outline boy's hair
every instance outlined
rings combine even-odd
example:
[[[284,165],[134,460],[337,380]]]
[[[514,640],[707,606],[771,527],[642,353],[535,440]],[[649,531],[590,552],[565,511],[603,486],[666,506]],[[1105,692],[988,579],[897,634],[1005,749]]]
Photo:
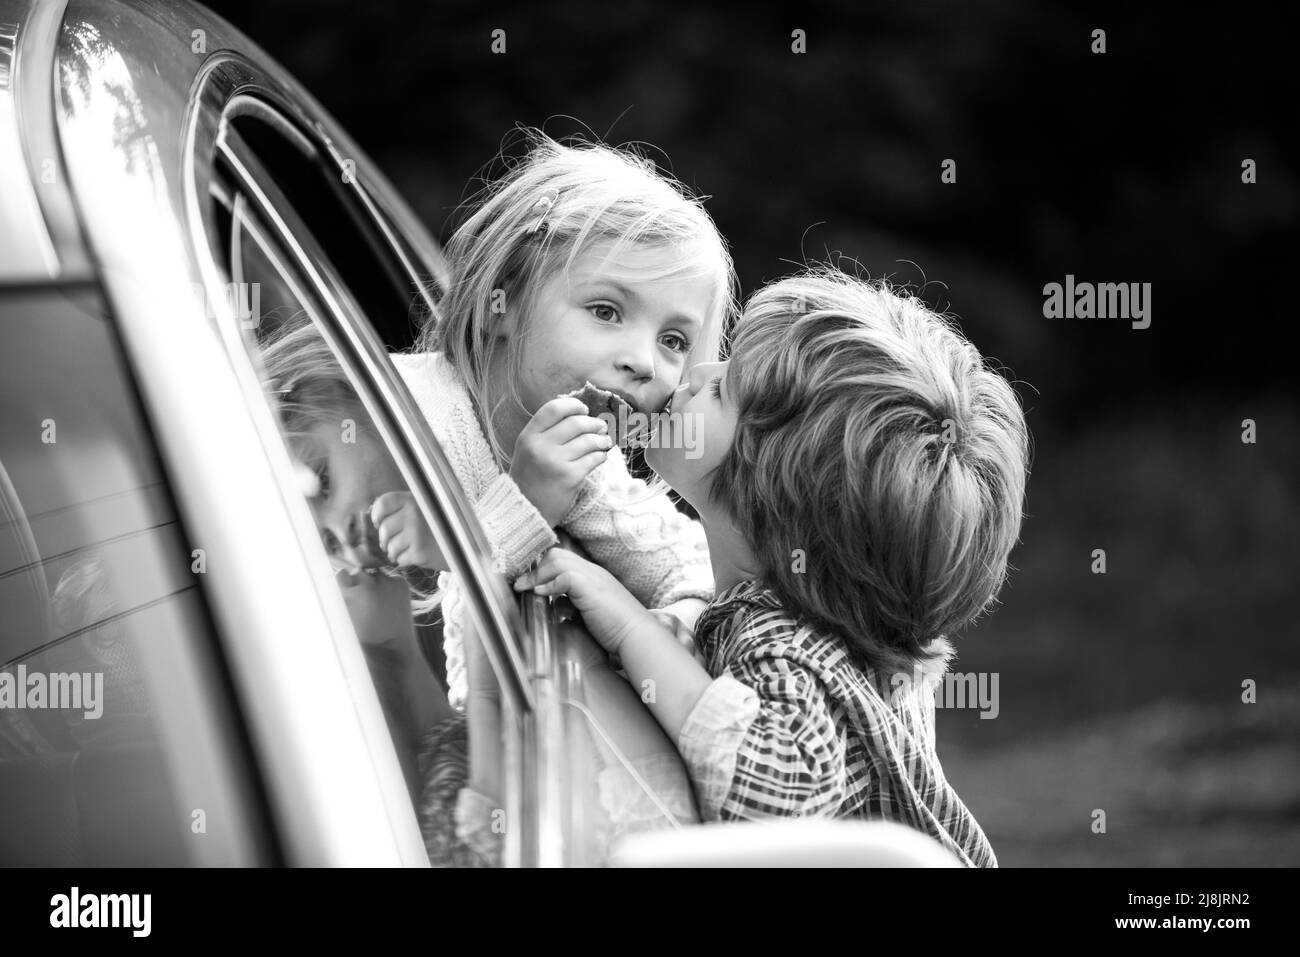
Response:
[[[499,448],[492,422],[497,409],[507,402],[523,407],[515,386],[522,363],[521,336],[512,336],[508,359],[512,373],[507,395],[488,395],[487,372],[503,310],[522,316],[524,329],[542,281],[567,269],[596,243],[614,242],[614,254],[623,243],[679,249],[681,256],[663,276],[712,276],[714,291],[701,336],[693,343],[686,365],[716,358],[725,323],[734,315],[737,285],[731,255],[700,199],[633,150],[577,140],[564,144],[535,129],[521,131],[528,148],[526,157],[467,204],[474,212],[456,229],[445,250],[452,274],[437,316],[427,316],[416,349],[442,352],[462,378],[499,463],[508,464],[510,450]],[[552,200],[550,207],[537,205],[545,197]]]
[[[748,302],[736,331],[726,380],[740,411],[732,448],[713,474],[711,495],[738,522],[766,580],[791,608],[845,638],[869,666],[890,671],[946,665],[952,653],[947,635],[979,616],[994,600],[1006,576],[1009,554],[1019,535],[1028,463],[1028,435],[1020,405],[1010,385],[948,321],[911,295],[855,279],[829,267],[819,267],[764,287]],[[807,569],[799,568],[796,549],[803,549]]]

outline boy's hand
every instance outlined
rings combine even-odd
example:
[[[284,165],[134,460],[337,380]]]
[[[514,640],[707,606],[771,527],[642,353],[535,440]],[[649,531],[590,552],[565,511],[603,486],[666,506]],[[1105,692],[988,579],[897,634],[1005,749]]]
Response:
[[[509,475],[552,527],[558,525],[571,509],[585,478],[605,461],[613,444],[604,421],[589,415],[585,404],[573,396],[560,396],[544,404],[520,433],[514,448]]]
[[[655,628],[659,627],[654,618],[616,578],[603,568],[561,548],[551,548],[543,556],[535,569],[519,577],[513,585],[516,591],[532,589],[539,595],[566,595],[580,614],[588,631],[607,652],[615,656],[628,636],[648,623]]]
[[[394,564],[401,566],[417,566],[428,569],[446,570],[440,550],[411,493],[405,490],[381,494],[371,506],[370,517],[377,529],[380,548]]]

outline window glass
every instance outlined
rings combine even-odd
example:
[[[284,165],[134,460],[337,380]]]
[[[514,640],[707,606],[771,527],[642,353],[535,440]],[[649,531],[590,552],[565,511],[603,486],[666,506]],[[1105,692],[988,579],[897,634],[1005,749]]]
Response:
[[[327,306],[312,281],[231,172],[225,169],[213,187],[213,201],[223,210],[218,220],[222,241],[217,258],[225,273],[242,344],[258,376],[258,399],[269,406],[294,477],[293,493],[304,497],[314,526],[306,547],[324,551],[366,659],[416,815],[426,834],[454,835],[453,804],[428,800],[430,767],[436,755],[442,758],[440,782],[463,781],[467,768],[465,721],[448,706],[437,575],[444,562],[438,552],[407,556],[400,565],[391,560],[386,539],[423,519],[392,450],[368,413],[362,395],[370,387],[335,350],[321,329]],[[329,235],[330,263],[314,263],[328,270],[338,254]]]
[[[196,555],[183,530],[116,337],[94,292],[0,293],[0,505],[0,863],[8,865],[133,865],[256,864],[274,861],[249,774],[250,762],[195,570]]]

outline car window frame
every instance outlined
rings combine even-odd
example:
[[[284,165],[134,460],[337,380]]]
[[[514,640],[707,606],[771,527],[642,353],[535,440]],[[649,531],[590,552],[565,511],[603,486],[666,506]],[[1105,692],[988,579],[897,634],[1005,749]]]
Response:
[[[324,250],[235,131],[226,125],[219,134],[215,148],[239,179],[239,184],[279,247],[287,252],[322,309],[309,313],[354,385],[364,406],[420,505],[434,521],[433,531],[453,569],[466,580],[468,593],[477,590],[486,598],[486,583],[501,580],[491,567],[488,547],[476,522],[467,523],[481,541],[467,542],[452,529],[445,515],[470,509],[462,496],[448,493],[448,487],[459,489],[459,484],[442,454],[433,452],[433,437],[378,338]],[[531,707],[531,691],[519,645],[487,638],[485,648],[512,703]],[[523,621],[500,620],[491,608],[474,610],[478,627],[523,638]],[[231,351],[244,349],[235,323],[222,323],[222,335]],[[507,608],[514,608],[513,596],[502,590]],[[442,483],[429,482],[425,475],[440,475]]]
[[[463,580],[470,619],[483,637],[487,657],[498,676],[502,692],[504,799],[506,814],[518,825],[507,830],[502,861],[509,866],[538,863],[534,834],[540,774],[535,667],[538,629],[524,620],[522,608],[530,608],[530,621],[551,615],[550,601],[530,595],[519,603],[492,564],[486,538],[452,470],[373,328],[321,247],[252,152],[226,120],[220,86],[201,86],[220,118],[208,141],[209,155],[226,165],[260,217],[309,283],[324,309],[314,319],[331,349],[340,360],[418,503],[428,516],[450,567]],[[234,102],[241,116],[253,113],[264,119],[293,106],[273,91],[250,84],[251,63],[229,55],[225,105]],[[375,234],[366,236],[373,246],[377,235],[384,244],[375,255],[395,257],[433,306],[426,276],[420,277],[408,243],[395,242],[401,231],[384,217],[378,203],[362,202],[362,213],[376,218]],[[246,394],[257,388],[256,376],[229,314],[219,331]],[[340,163],[337,150],[318,150],[285,114],[276,118],[299,148],[314,149],[316,162]],[[212,258],[214,239],[202,245],[203,273],[221,280]],[[218,229],[206,211],[198,219],[198,235],[214,238]],[[360,197],[369,198],[361,183],[370,166],[362,161],[352,179]],[[338,589],[331,576],[326,582],[317,568],[318,590]],[[338,631],[352,636],[350,621],[338,623]],[[209,189],[214,171],[203,170]],[[200,180],[193,180],[195,192],[204,187]],[[207,71],[210,81],[222,71]],[[191,156],[204,148],[197,141]],[[287,475],[287,462],[276,470]]]

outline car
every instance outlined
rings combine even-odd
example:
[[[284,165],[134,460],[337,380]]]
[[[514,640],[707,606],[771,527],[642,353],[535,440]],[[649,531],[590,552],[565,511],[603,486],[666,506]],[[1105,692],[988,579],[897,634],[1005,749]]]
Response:
[[[500,697],[501,863],[518,867],[731,862],[740,846],[763,859],[758,830],[739,841],[720,831],[704,859],[689,839],[655,845],[650,830],[683,832],[695,819],[640,773],[619,746],[627,734],[676,759],[632,688],[602,673],[580,624],[549,598],[515,596],[496,570],[471,504],[388,355],[410,347],[422,316],[435,315],[447,272],[439,247],[370,160],[302,86],[233,26],[199,4],[124,0],[0,0],[0,614],[0,863],[8,865],[429,865],[416,751],[394,709],[402,696],[382,680],[320,524],[264,364],[270,342],[299,327],[343,370],[389,465],[407,487],[462,588],[468,622],[492,667]],[[605,768],[623,772],[650,814],[625,841],[597,786]],[[413,618],[422,680],[445,681],[436,616]],[[842,849],[847,831],[816,831],[797,846],[801,864],[826,841]],[[897,861],[868,839],[860,862]],[[690,790],[679,761],[662,787]],[[772,863],[790,851],[788,836],[770,844]]]

